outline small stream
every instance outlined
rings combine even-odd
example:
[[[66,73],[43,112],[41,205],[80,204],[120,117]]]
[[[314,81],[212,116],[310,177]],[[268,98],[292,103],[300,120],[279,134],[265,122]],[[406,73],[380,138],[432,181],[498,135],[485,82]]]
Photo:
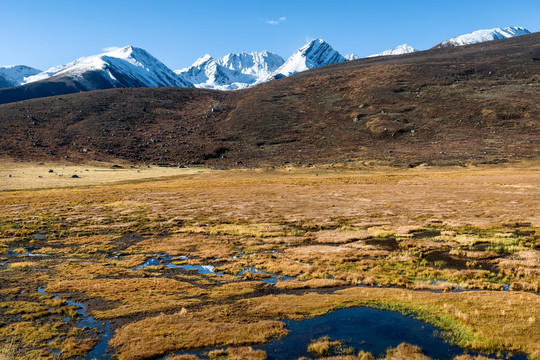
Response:
[[[65,300],[68,305],[76,307],[76,312],[81,318],[79,322],[76,326],[80,328],[88,328],[95,329],[100,335],[100,341],[85,357],[86,360],[100,359],[107,360],[111,359],[111,357],[107,352],[108,346],[108,342],[111,336],[110,326],[109,322],[101,322],[96,320],[91,316],[86,313],[86,307],[84,304],[75,302],[69,300]],[[38,287],[38,293],[51,296],[52,295],[45,291],[43,287]],[[53,297],[56,299],[61,298],[58,296]],[[68,321],[68,317],[63,320]]]
[[[132,269],[137,270],[144,269],[153,266],[165,266],[172,269],[195,270],[200,274],[214,274],[222,276],[223,272],[219,271],[215,272],[215,266],[210,264],[204,265],[175,265],[172,261],[187,260],[189,257],[183,256],[174,258],[167,254],[156,254],[156,256],[149,258],[142,264]],[[265,277],[259,281],[270,284],[275,284],[279,281],[285,281],[294,280],[297,278],[273,274],[262,270],[259,270],[254,267],[243,267],[241,271],[234,276],[241,277],[249,273],[254,274],[259,274]]]
[[[165,253],[159,253],[148,259],[142,264],[132,269],[134,270],[138,270],[147,268],[153,266],[164,266],[172,269],[195,270],[200,274],[214,274],[222,276],[223,272],[219,271],[215,272],[215,266],[210,264],[202,265],[176,265],[172,262],[181,260],[179,261],[187,260],[188,256],[173,257]],[[258,269],[252,266],[250,267],[243,267],[241,271],[233,276],[242,277],[249,273],[263,275],[264,278],[258,280],[268,284],[275,284],[279,281],[286,281],[295,280],[298,278],[274,274]],[[504,284],[501,290],[474,289],[462,288],[459,283],[455,283],[455,288],[444,291],[451,292],[482,291],[511,291],[510,285]],[[429,292],[442,293],[444,290],[430,289],[408,289],[412,291],[425,291]],[[359,284],[360,287],[377,287],[386,288],[386,287],[376,283],[372,285]],[[431,284],[434,285],[445,280],[431,280]],[[540,290],[537,292],[531,292],[536,294],[540,294]],[[396,288],[396,286],[390,286],[387,288]],[[234,256],[233,259],[238,257]]]

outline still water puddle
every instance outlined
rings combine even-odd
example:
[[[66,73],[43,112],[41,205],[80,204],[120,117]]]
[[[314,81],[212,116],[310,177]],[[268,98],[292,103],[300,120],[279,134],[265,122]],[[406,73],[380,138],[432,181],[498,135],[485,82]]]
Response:
[[[420,347],[426,355],[434,359],[444,360],[450,359],[465,352],[465,350],[457,346],[449,344],[439,337],[441,330],[435,327],[400,313],[364,307],[357,307],[337,310],[323,316],[299,321],[285,321],[290,332],[286,337],[270,342],[266,346],[257,347],[266,351],[269,359],[295,359],[305,356],[309,356],[306,349],[312,340],[325,336],[345,342],[345,346],[352,346],[356,352],[361,350],[370,352],[375,355],[382,355],[390,347],[395,347],[404,342]],[[511,355],[507,359],[520,360],[526,360],[524,355]],[[495,354],[489,357],[496,358]]]
[[[384,355],[388,348],[397,346],[402,343],[407,343],[420,347],[424,354],[435,360],[450,360],[459,355],[466,353],[473,355],[479,355],[446,342],[439,336],[443,331],[435,326],[422,322],[410,316],[406,316],[396,312],[365,307],[355,307],[337,310],[322,316],[299,321],[285,320],[289,334],[282,338],[270,341],[267,345],[253,347],[266,351],[268,360],[281,360],[298,359],[304,357],[309,359],[314,358],[306,351],[312,340],[327,336],[332,339],[342,341],[345,347],[353,347],[356,353],[361,350],[369,352],[377,356]],[[499,359],[526,360],[526,356],[519,354],[481,354],[485,357]],[[187,352],[202,358],[207,358],[209,352],[216,349]]]

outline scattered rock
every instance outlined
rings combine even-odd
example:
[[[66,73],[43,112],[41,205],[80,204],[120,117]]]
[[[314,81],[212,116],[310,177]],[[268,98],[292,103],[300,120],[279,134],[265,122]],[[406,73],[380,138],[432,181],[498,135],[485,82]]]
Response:
[[[8,174],[4,177],[9,178],[13,177],[12,176],[11,174]]]
[[[55,171],[53,169],[49,169],[48,172],[48,173],[52,173]]]
[[[74,174],[70,177],[75,178],[79,178],[79,176],[75,174]]]

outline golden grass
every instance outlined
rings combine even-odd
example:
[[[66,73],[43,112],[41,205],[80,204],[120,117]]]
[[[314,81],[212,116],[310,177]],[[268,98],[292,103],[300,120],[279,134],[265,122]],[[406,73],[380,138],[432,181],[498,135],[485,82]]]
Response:
[[[270,337],[282,336],[286,334],[283,323],[277,321],[265,320],[254,322],[235,322],[232,318],[228,321],[212,321],[193,317],[190,313],[184,314],[162,315],[145,319],[128,325],[118,330],[110,343],[119,349],[119,360],[134,360],[157,356],[170,351],[176,351],[197,348],[213,348],[223,346],[235,346],[266,342]]]
[[[83,356],[84,355],[93,349],[93,347],[97,344],[96,340],[91,338],[89,339],[85,339],[80,341],[73,337],[69,337],[64,340],[62,345],[61,352],[63,356],[67,358],[79,356]]]
[[[238,348],[231,348],[214,350],[209,352],[208,355],[209,359],[214,360],[266,360],[267,356],[264,350],[255,350],[251,347],[240,347]]]
[[[399,344],[396,348],[388,350],[384,360],[430,360],[430,358],[423,354],[421,349],[416,346],[408,344]]]
[[[149,181],[74,188],[1,192],[0,197],[0,236],[2,297],[0,316],[23,316],[31,322],[12,322],[0,328],[8,339],[14,339],[27,354],[62,344],[47,342],[74,327],[75,320],[55,329],[61,315],[70,309],[62,304],[47,312],[51,296],[35,294],[36,286],[45,286],[47,291],[89,303],[88,313],[100,319],[120,319],[113,344],[120,357],[127,359],[154,356],[174,350],[221,346],[243,346],[262,342],[272,336],[285,334],[280,318],[304,318],[345,306],[366,305],[419,313],[422,318],[452,332],[460,345],[493,350],[517,350],[538,355],[539,316],[537,295],[518,291],[537,291],[540,285],[540,209],[539,164],[529,163],[495,167],[390,169],[386,168],[299,169],[214,171]],[[158,253],[189,257],[175,264],[211,264],[227,275],[204,275],[161,266],[138,270],[132,269]],[[459,287],[498,290],[509,284],[513,292],[477,292],[436,294],[402,289],[356,288],[339,290],[331,294],[282,295],[265,296],[261,294],[291,292],[302,293],[302,289],[350,287],[359,284],[370,286],[376,284],[403,288],[448,291]],[[241,278],[234,275],[248,267],[298,279],[270,285],[261,282],[267,275],[251,273]],[[86,351],[90,345],[73,335],[65,344],[66,353]],[[38,248],[32,251],[49,257],[25,257],[29,247]],[[448,256],[468,266],[453,268]],[[446,253],[447,258],[428,260],[434,253]],[[441,235],[417,237],[423,231],[435,231]],[[21,324],[41,324],[25,331]],[[126,175],[138,169],[125,169]]]
[[[29,321],[22,321],[9,324],[1,328],[0,329],[0,338],[5,339],[11,339],[17,341],[23,346],[36,346],[40,345],[44,342],[52,339],[61,333],[55,325],[43,324],[42,325]]]
[[[344,281],[331,279],[310,279],[304,281],[298,280],[282,281],[278,281],[275,286],[280,289],[299,289],[314,288],[327,288],[345,286],[349,283]]]
[[[84,293],[91,297],[99,297],[119,303],[111,309],[92,312],[97,318],[103,319],[169,310],[196,304],[199,300],[188,298],[203,293],[200,289],[188,283],[172,279],[156,277],[149,278],[134,278],[120,279],[68,280],[51,283],[46,290],[52,293],[62,292],[75,293]]]
[[[333,349],[338,347],[342,343],[336,340],[332,340],[326,336],[312,341],[308,346],[307,351],[311,354],[317,357],[321,357],[330,355],[333,351]]]
[[[187,354],[181,354],[183,355],[179,355],[169,356],[164,359],[168,360],[199,360],[200,358],[195,355]]]
[[[0,360],[11,360],[16,359],[17,347],[12,341],[8,342],[0,342]]]
[[[72,187],[144,180],[175,176],[183,176],[197,174],[208,170],[200,168],[168,168],[154,166],[150,167],[142,166],[135,167],[125,166],[125,168],[112,168],[112,164],[78,165],[55,163],[36,164],[32,163],[20,163],[4,160],[0,162],[0,190],[13,190],[43,188]],[[72,175],[76,175],[80,178],[72,178]],[[50,168],[53,172],[49,173]],[[12,175],[7,178],[6,175]]]

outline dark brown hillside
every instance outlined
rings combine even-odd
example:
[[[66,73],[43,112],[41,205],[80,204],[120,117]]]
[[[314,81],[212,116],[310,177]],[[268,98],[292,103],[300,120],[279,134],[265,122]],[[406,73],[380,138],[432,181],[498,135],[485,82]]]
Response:
[[[446,164],[507,161],[514,159],[539,159],[540,151],[540,33],[456,48],[435,49],[406,55],[365,59],[319,68],[265,84],[245,91],[224,92],[189,89],[122,89],[99,91],[32,100],[0,106],[0,155],[27,160],[67,159],[75,162],[97,160],[179,164],[204,163],[217,166],[280,164],[287,162],[302,164],[354,160],[374,160],[401,165],[412,165],[424,162],[442,165]]]
[[[95,91],[51,98],[45,98],[5,105],[0,110],[3,139],[0,145],[0,154],[19,159],[33,159],[37,160],[58,159],[80,162],[95,160],[164,163],[199,163],[220,153],[220,144],[213,141],[216,137],[216,124],[223,120],[230,106],[226,93],[190,89],[140,88],[131,89]]]

